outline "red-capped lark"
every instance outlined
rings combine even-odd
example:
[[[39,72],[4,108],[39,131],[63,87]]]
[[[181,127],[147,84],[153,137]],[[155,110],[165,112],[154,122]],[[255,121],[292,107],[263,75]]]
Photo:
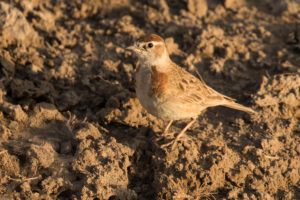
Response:
[[[136,94],[142,106],[151,114],[164,120],[170,121],[164,130],[163,135],[165,135],[174,120],[178,120],[190,118],[191,120],[179,134],[167,145],[172,144],[173,149],[178,139],[183,136],[187,129],[190,128],[202,111],[209,107],[218,106],[224,106],[253,114],[256,112],[250,108],[246,107],[235,102],[235,100],[220,93],[207,86],[204,81],[197,78],[173,62],[170,58],[164,40],[159,36],[155,34],[148,34],[137,40],[134,45],[127,48],[128,50],[132,50],[138,57],[140,64],[136,70],[135,78],[136,82],[135,84]]]

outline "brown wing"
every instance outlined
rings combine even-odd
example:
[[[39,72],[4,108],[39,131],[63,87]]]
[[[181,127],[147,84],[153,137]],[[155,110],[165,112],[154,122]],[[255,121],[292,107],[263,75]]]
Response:
[[[229,101],[234,101],[234,100],[217,92],[205,84],[205,82],[197,78],[188,72],[184,69],[174,64],[174,69],[171,73],[169,77],[169,84],[175,87],[169,87],[174,91],[169,91],[174,97],[176,99],[181,103],[186,104],[197,104],[200,106],[204,106],[206,107],[220,105],[224,104],[224,102]]]

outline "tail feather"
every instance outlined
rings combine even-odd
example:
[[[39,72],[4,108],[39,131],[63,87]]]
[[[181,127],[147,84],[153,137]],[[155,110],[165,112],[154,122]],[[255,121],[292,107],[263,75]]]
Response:
[[[238,110],[246,112],[252,114],[256,114],[256,110],[255,112],[254,110],[250,108],[234,102],[235,101],[230,101],[225,104],[223,104],[223,106]]]
[[[246,112],[250,114],[256,114],[257,112],[250,108],[242,105],[235,102],[235,99],[232,98],[222,94],[218,92],[207,86],[206,85],[207,89],[211,92],[211,96],[210,94],[209,99],[207,102],[207,103],[210,102],[210,104],[207,104],[208,107],[213,106],[223,106],[238,110]]]

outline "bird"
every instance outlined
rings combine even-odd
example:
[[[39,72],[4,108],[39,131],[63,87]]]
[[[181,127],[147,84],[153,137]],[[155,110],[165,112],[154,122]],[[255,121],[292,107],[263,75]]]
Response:
[[[162,136],[166,135],[174,120],[191,119],[191,120],[172,141],[170,144],[172,149],[174,148],[176,143],[193,124],[201,113],[208,107],[223,106],[253,114],[257,113],[252,109],[235,102],[233,98],[224,95],[214,90],[205,83],[202,78],[199,79],[172,61],[169,55],[164,39],[158,35],[153,33],[151,34],[146,34],[135,41],[133,45],[126,48],[136,54],[139,64],[136,68],[135,73],[135,89],[137,98],[143,107],[151,114],[165,121],[169,121],[162,134]]]

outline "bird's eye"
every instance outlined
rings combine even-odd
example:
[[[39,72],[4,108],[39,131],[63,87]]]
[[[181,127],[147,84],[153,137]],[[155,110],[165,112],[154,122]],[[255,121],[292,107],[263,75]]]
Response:
[[[153,46],[153,43],[149,43],[148,46],[150,48],[154,47]]]

